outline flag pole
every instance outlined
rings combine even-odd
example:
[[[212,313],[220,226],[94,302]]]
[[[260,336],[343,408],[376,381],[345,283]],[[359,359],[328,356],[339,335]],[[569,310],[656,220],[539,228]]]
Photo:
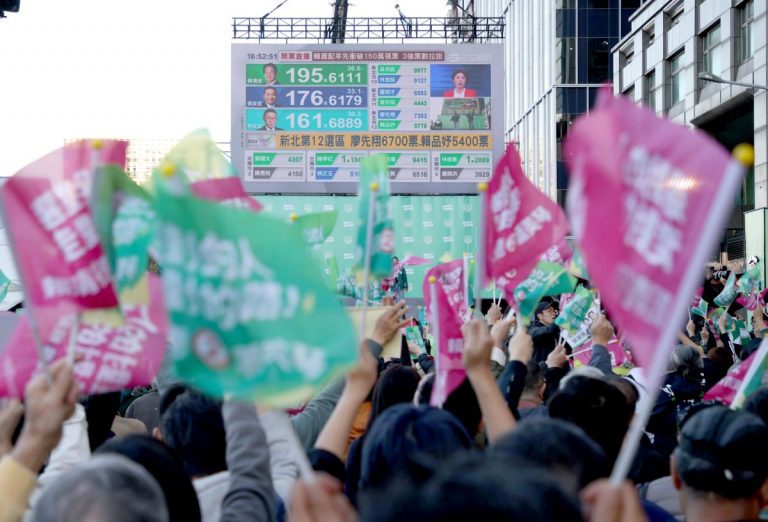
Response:
[[[479,197],[479,209],[478,228],[476,249],[477,253],[476,258],[475,291],[475,310],[482,315],[482,298],[481,294],[483,287],[483,282],[485,275],[485,197],[488,190],[488,183],[484,182],[480,182],[477,186]]]
[[[374,221],[375,216],[376,196],[380,187],[379,183],[374,181],[370,185],[370,197],[366,228],[366,236],[364,252],[363,301],[361,317],[360,334],[361,339],[365,339],[367,309],[368,305],[369,289],[370,268],[372,253],[372,248]]]
[[[691,268],[684,272],[680,289],[671,308],[671,315],[666,323],[658,340],[657,347],[653,355],[646,379],[648,393],[642,398],[629,430],[618,455],[610,477],[610,483],[617,488],[625,478],[634,460],[646,426],[656,402],[657,397],[660,392],[660,382],[669,360],[671,349],[674,345],[680,321],[684,318],[683,307],[688,307],[691,294],[694,290],[700,276],[698,270]],[[723,221],[732,204],[732,195],[743,177],[745,169],[743,165],[732,159],[729,163],[724,176],[721,189],[718,191],[710,213],[708,214],[700,236],[704,239],[698,242],[691,257],[692,266],[697,266],[705,260],[707,254],[719,239],[711,232]]]
[[[432,332],[435,345],[431,348],[434,355],[435,380],[433,384],[433,395],[436,388],[440,367],[440,342],[439,319],[439,312],[438,308],[436,286],[437,278],[433,275],[428,278],[429,285],[430,301],[429,311],[430,313],[430,320],[432,323]],[[430,396],[430,405],[432,401]]]

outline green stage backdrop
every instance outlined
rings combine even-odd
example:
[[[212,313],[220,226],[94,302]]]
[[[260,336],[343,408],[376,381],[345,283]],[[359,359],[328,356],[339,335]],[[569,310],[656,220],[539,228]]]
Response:
[[[395,255],[402,259],[412,254],[428,258],[432,263],[406,268],[410,289],[407,297],[422,298],[421,288],[425,272],[434,264],[460,258],[466,253],[474,257],[476,240],[474,225],[477,220],[478,196],[441,195],[437,196],[391,196],[395,221],[396,249]],[[315,256],[321,265],[334,258],[338,265],[339,274],[343,275],[349,271],[354,264],[357,212],[357,198],[349,196],[297,196],[259,195],[255,198],[264,205],[264,212],[287,221],[292,212],[301,215],[308,213],[335,210],[339,213],[333,233],[324,243],[313,248]],[[489,289],[484,295],[490,297],[492,293]]]

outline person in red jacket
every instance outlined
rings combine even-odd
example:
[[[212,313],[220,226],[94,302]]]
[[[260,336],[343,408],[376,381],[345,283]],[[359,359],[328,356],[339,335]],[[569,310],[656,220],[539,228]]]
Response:
[[[468,78],[466,72],[460,68],[453,73],[452,78],[455,88],[444,91],[443,97],[454,98],[473,98],[477,97],[477,93],[475,90],[465,87]]]

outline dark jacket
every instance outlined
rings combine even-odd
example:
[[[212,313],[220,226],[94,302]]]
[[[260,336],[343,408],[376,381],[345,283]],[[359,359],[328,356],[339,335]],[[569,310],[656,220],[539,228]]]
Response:
[[[536,321],[533,326],[528,330],[533,342],[533,355],[532,359],[538,362],[545,362],[549,353],[553,351],[558,342],[560,334],[560,328],[554,323],[550,325],[546,326]]]

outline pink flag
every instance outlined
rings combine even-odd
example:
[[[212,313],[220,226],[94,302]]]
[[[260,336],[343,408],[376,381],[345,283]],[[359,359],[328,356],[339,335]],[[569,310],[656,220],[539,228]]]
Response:
[[[727,152],[711,138],[665,120],[623,98],[614,98],[608,89],[601,93],[600,108],[577,121],[570,133],[565,149],[571,176],[567,206],[569,217],[590,274],[612,318],[630,340],[635,358],[642,366],[648,366],[656,349],[671,350],[674,344],[674,333],[680,325],[710,246],[721,235],[719,231],[740,180],[740,167],[733,165]]]
[[[725,377],[724,377],[704,395],[703,400],[717,400],[727,405],[732,403],[743,383],[748,372],[757,359],[758,352],[757,351],[748,358],[731,367]]]
[[[94,168],[111,162],[124,167],[127,142],[105,141],[97,151],[90,142],[82,141],[65,146],[53,152],[22,169],[6,182],[0,191],[5,221],[25,291],[25,298],[35,307],[70,303],[82,309],[108,308],[116,306],[118,302],[108,262],[88,206]]]
[[[437,329],[439,333],[436,364],[436,374],[430,403],[434,406],[441,406],[451,392],[461,384],[465,377],[465,373],[462,361],[464,341],[461,329],[468,314],[467,300],[464,294],[464,262],[462,258],[449,263],[438,265],[428,271],[424,280],[423,289],[427,308],[432,312],[433,305],[437,307],[439,323]],[[432,302],[429,279],[432,275],[436,278],[435,289],[436,303]]]
[[[246,193],[239,177],[231,176],[232,177],[215,178],[202,180],[191,183],[192,192],[197,196],[201,198],[220,202],[233,207],[247,209],[258,212],[262,209],[262,205],[257,201]]]
[[[83,394],[101,393],[150,384],[162,364],[167,342],[168,322],[160,278],[149,274],[150,304],[123,307],[124,324],[118,327],[79,324],[74,345],[75,354],[83,358],[75,364],[74,373]],[[22,397],[26,384],[40,366],[31,329],[27,318],[23,316],[0,356],[0,396]],[[36,313],[47,363],[65,356],[69,348],[72,329],[78,320],[75,313],[58,313],[64,306],[55,309],[49,309]]]
[[[415,266],[429,263],[431,261],[423,257],[412,255],[413,256],[408,256],[394,266],[392,273],[395,277],[400,271],[400,270],[406,266]]]
[[[533,185],[522,171],[520,157],[511,143],[507,148],[504,156],[497,165],[485,194],[484,269],[486,278],[506,278],[512,283],[518,283],[526,278],[542,255],[551,247],[560,243],[564,238],[568,229],[566,217],[558,205]]]
[[[567,263],[568,263],[573,255],[573,253],[566,240],[563,239],[556,244],[549,247],[540,258],[542,260],[565,265]]]

